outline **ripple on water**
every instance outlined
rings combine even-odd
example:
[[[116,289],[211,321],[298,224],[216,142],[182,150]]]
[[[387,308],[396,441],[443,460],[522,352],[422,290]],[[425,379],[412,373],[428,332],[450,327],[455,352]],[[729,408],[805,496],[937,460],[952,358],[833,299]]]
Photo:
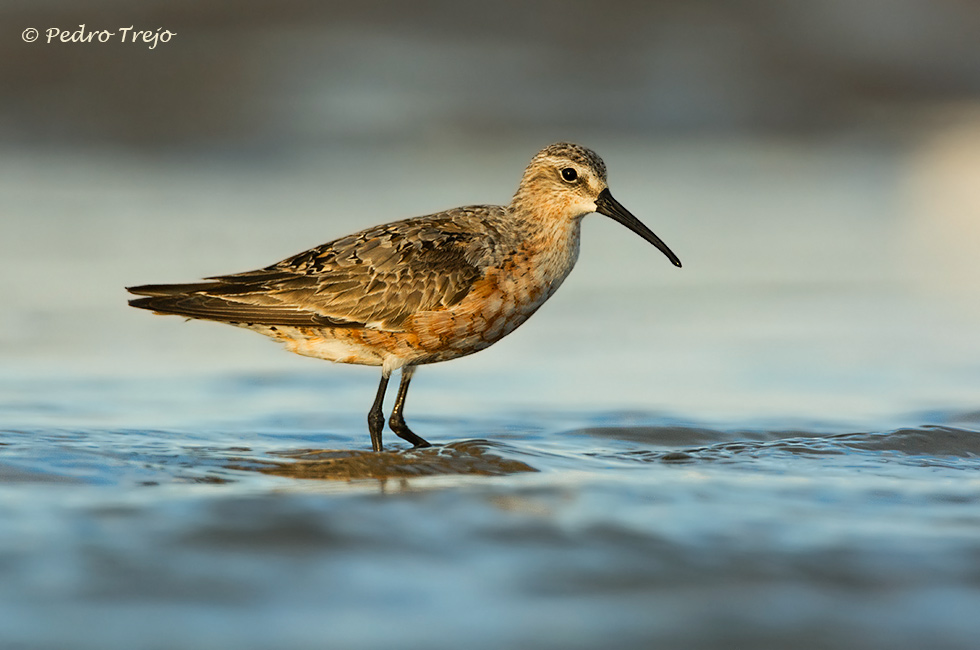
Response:
[[[980,470],[980,431],[948,426],[927,426],[882,432],[862,432],[829,435],[802,431],[726,430],[670,425],[581,428],[547,435],[531,434],[526,441],[512,434],[506,442],[467,438],[423,449],[400,449],[394,446],[379,454],[362,448],[310,447],[311,440],[346,443],[331,436],[311,436],[305,433],[270,436],[230,434],[177,435],[159,431],[0,431],[0,443],[4,451],[0,467],[0,483],[24,483],[157,484],[171,482],[213,483],[255,481],[260,477],[335,481],[446,476],[499,477],[530,472],[611,471],[650,464],[737,464],[749,470],[782,470],[799,461],[848,466],[908,466]]]
[[[131,648],[150,637],[173,647],[201,647],[201,640],[221,638],[221,648],[308,648],[328,638],[338,647],[401,647],[458,648],[535,647],[535,640],[575,627],[552,647],[679,647],[677,639],[695,639],[684,647],[729,647],[734,625],[751,623],[741,647],[866,647],[857,641],[874,638],[891,648],[974,647],[977,636],[980,483],[973,477],[980,458],[980,432],[963,427],[935,426],[840,434],[679,426],[673,423],[575,428],[538,421],[510,428],[502,440],[474,439],[486,423],[430,422],[447,445],[411,450],[396,441],[383,453],[368,452],[362,432],[314,434],[308,429],[90,430],[0,430],[0,609],[30,647]],[[524,617],[541,622],[538,627],[500,626]],[[433,625],[436,616],[459,626]]]
[[[640,449],[588,452],[584,455],[599,459],[647,463],[652,462],[675,463],[723,462],[826,457],[847,457],[849,462],[862,461],[873,463],[897,462],[906,465],[968,469],[980,469],[980,431],[944,426],[924,426],[916,428],[903,428],[888,432],[867,432],[826,435],[768,431],[728,432],[678,427],[643,427],[624,432],[621,438],[613,429],[586,429],[577,433],[634,441],[645,441],[652,446],[669,448]],[[705,446],[687,447],[681,443],[688,435],[691,442],[716,442]]]

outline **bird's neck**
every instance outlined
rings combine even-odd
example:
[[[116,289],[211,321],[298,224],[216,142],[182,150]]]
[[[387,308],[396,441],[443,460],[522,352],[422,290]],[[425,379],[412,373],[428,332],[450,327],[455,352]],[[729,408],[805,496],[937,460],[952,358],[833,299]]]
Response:
[[[512,218],[519,222],[518,230],[522,232],[525,241],[541,248],[569,245],[574,241],[577,246],[582,215],[574,215],[568,202],[552,194],[530,193],[523,186],[514,197],[509,207],[509,212]]]
[[[525,255],[531,260],[536,282],[548,288],[548,296],[556,289],[570,272],[578,258],[581,226],[581,218],[569,217],[557,206],[542,205],[536,202],[534,212],[512,204],[511,209],[512,216],[520,221],[523,236],[518,245],[518,255]]]

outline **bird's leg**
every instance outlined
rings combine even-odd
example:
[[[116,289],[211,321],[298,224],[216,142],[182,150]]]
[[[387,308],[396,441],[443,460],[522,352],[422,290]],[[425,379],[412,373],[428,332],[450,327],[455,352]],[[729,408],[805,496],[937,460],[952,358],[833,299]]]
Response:
[[[410,381],[415,369],[412,365],[402,369],[401,380],[398,393],[396,399],[389,421],[390,427],[395,434],[401,438],[413,444],[414,447],[430,447],[430,443],[411,431],[405,422],[402,412]]]
[[[382,451],[382,435],[384,424],[384,416],[382,409],[385,394],[390,375],[386,372],[383,372],[377,395],[368,415],[368,423],[373,449],[376,452]]]

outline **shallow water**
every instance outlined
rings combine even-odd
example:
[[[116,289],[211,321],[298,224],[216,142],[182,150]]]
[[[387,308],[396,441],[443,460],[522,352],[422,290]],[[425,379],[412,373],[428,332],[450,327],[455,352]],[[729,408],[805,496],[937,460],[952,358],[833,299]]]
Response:
[[[980,629],[980,419],[967,413],[954,425],[837,433],[695,426],[635,413],[602,415],[554,425],[549,417],[524,415],[507,420],[427,420],[424,430],[438,445],[413,451],[395,443],[379,455],[366,450],[366,435],[342,425],[323,434],[299,425],[196,432],[82,428],[5,430],[0,433],[0,568],[0,623],[9,647],[321,647],[453,647],[594,647],[599,644],[716,647],[735,642],[750,647],[970,647]]]
[[[378,380],[374,369],[339,367],[287,355],[248,331],[153,316],[127,308],[122,286],[253,268],[368,224],[466,202],[504,200],[521,164],[510,147],[490,148],[481,175],[445,167],[460,151],[403,152],[298,161],[261,169],[170,162],[26,155],[0,162],[10,214],[0,248],[0,287],[0,518],[0,648],[460,648],[541,647],[974,648],[980,629],[980,345],[976,257],[962,254],[970,231],[932,205],[921,214],[903,204],[919,150],[742,144],[706,149],[610,142],[603,148],[617,197],[653,227],[686,263],[680,273],[630,235],[595,218],[586,223],[581,262],[560,292],[525,326],[485,353],[420,370],[406,409],[407,420],[434,448],[411,451],[387,432],[387,452],[372,454],[364,420]],[[391,192],[358,195],[358,170],[379,168]],[[433,169],[449,177],[431,188]]]

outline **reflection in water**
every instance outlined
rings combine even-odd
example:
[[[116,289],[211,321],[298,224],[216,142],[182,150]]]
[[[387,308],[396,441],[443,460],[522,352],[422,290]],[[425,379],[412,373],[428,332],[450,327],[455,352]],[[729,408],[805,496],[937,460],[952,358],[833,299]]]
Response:
[[[363,479],[378,479],[449,475],[466,475],[499,476],[537,470],[525,463],[498,455],[505,446],[482,440],[475,440],[404,451],[330,450],[300,450],[272,454],[290,459],[286,461],[260,461],[245,465],[231,465],[230,469],[251,470],[270,475],[292,478],[344,481]]]

